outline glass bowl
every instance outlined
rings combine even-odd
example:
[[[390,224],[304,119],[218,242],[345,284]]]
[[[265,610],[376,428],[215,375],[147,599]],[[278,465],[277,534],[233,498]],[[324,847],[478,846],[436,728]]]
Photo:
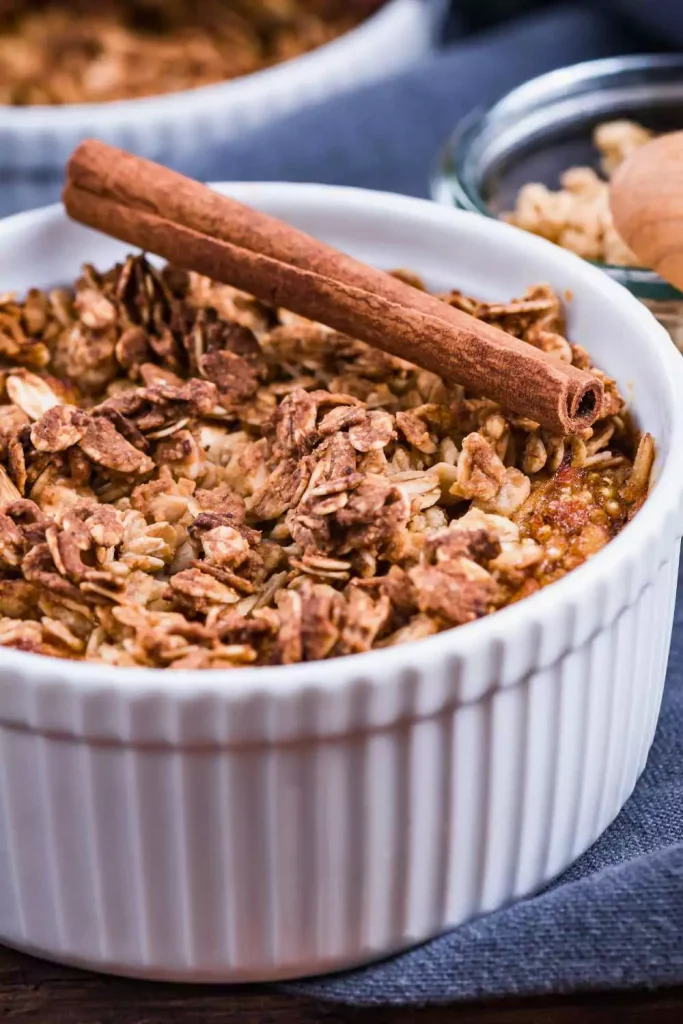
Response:
[[[571,166],[598,164],[598,156],[592,143],[593,128],[604,121],[624,118],[633,120],[659,133],[683,128],[683,55],[640,55],[591,61],[546,73],[513,90],[491,108],[475,110],[462,121],[448,141],[432,181],[432,196],[438,201],[496,218],[514,207],[518,190],[528,182],[540,182],[551,188],[558,188],[560,174]],[[679,349],[683,352],[683,294],[649,269],[600,264],[601,268],[645,303],[668,331]]]

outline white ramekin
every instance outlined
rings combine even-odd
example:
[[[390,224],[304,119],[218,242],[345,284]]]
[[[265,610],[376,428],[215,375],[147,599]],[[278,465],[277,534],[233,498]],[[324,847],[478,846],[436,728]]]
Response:
[[[27,193],[26,182],[21,190],[21,177],[33,175],[32,194],[38,193],[42,179],[61,174],[72,149],[84,138],[95,137],[190,173],[193,154],[242,135],[253,128],[261,127],[298,108],[321,101],[335,93],[385,77],[413,63],[433,47],[445,13],[445,0],[392,0],[355,29],[316,50],[273,67],[220,84],[155,97],[110,103],[20,107],[0,106],[0,177],[10,180],[20,196]]]
[[[591,844],[621,809],[644,766],[657,720],[671,635],[682,514],[683,362],[661,327],[637,300],[598,270],[559,248],[501,223],[405,197],[320,186],[250,185],[219,186],[376,265],[414,267],[435,287],[457,286],[490,299],[512,296],[539,279],[571,292],[570,331],[632,397],[639,422],[656,436],[659,453],[654,491],[632,523],[592,561],[541,593],[481,621],[411,645],[310,665],[203,673],[114,668],[61,661],[8,650],[0,656],[0,941],[52,958],[118,973],[168,979],[244,981],[318,973],[382,957],[538,889]],[[84,260],[108,266],[126,247],[67,222],[60,207],[51,207],[0,222],[0,279],[2,291],[71,280]]]

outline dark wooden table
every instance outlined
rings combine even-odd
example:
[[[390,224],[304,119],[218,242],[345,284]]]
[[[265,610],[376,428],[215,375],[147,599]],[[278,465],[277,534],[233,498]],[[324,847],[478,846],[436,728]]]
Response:
[[[683,989],[578,997],[499,1002],[486,1005],[460,1005],[443,1008],[408,1009],[378,1008],[358,1010],[318,1003],[258,988],[184,987],[114,979],[51,965],[0,947],[0,1022],[35,1024],[223,1024],[234,1021],[240,1024],[452,1024],[613,1024],[665,1024],[683,1021]]]

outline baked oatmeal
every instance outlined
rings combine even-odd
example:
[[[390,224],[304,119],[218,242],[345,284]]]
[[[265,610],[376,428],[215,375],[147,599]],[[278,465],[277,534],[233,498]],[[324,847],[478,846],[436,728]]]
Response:
[[[216,83],[254,72],[297,56],[325,44],[355,26],[381,4],[379,0],[163,0],[5,0],[0,3],[0,103],[12,105],[52,105],[116,101],[168,93]]]
[[[634,437],[622,398],[608,377],[599,420],[579,436],[561,437],[400,359],[206,278],[169,267],[159,270],[138,255],[102,274],[87,265],[73,290],[30,291],[23,301],[7,294],[0,301],[0,599],[0,644],[26,651],[124,666],[211,668],[294,663],[354,653],[419,639],[482,617],[558,579],[598,551],[629,521],[646,497],[655,449],[650,436]],[[536,285],[512,303],[483,303],[453,290],[442,299],[582,369],[592,366],[587,352],[566,338],[562,301],[547,285]],[[415,286],[423,287],[414,275],[396,272]]]

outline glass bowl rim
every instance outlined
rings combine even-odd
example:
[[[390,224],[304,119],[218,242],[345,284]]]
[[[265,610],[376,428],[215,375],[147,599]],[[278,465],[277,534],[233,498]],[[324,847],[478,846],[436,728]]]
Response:
[[[599,78],[615,81],[634,72],[671,69],[683,72],[683,54],[640,54],[584,61],[546,72],[519,85],[488,106],[477,105],[460,120],[442,147],[430,180],[430,190],[433,200],[444,202],[446,196],[451,204],[493,219],[498,219],[478,191],[474,193],[463,179],[460,162],[455,155],[464,152],[487,126],[498,121],[508,124],[522,113],[554,103],[572,86],[577,92]],[[631,267],[599,261],[587,260],[644,299],[652,301],[670,302],[683,301],[683,293],[646,267]]]

